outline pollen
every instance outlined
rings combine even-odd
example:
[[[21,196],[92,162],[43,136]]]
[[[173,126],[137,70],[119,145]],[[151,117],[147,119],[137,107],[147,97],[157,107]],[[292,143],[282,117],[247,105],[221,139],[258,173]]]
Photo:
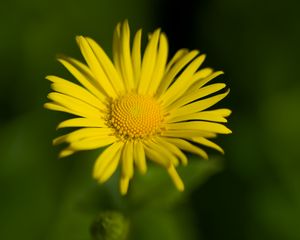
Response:
[[[163,118],[163,115],[160,106],[155,99],[149,96],[140,95],[134,94],[128,94],[113,101],[111,105],[110,115],[108,121],[110,126],[115,129],[118,136],[122,138],[131,139],[135,139],[144,138],[156,134],[160,129]]]

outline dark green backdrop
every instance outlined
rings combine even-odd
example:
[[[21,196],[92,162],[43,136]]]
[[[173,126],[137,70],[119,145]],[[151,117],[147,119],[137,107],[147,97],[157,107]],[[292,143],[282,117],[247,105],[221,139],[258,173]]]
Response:
[[[228,0],[184,1],[175,4],[174,1],[101,0],[71,1],[5,0],[0,2],[0,118],[0,239],[45,240],[86,240],[90,239],[88,229],[95,212],[107,209],[116,209],[134,220],[132,239],[152,239],[257,240],[261,239],[284,240],[300,240],[300,126],[300,80],[299,75],[300,37],[299,4],[295,1]],[[141,193],[151,204],[136,200],[133,205],[130,199],[119,198],[114,180],[105,186],[98,186],[91,178],[92,164],[98,152],[84,153],[62,160],[57,159],[58,148],[51,147],[51,139],[58,135],[54,127],[66,115],[46,111],[42,107],[49,89],[49,84],[44,78],[48,73],[68,77],[67,73],[55,60],[55,54],[62,53],[81,58],[73,37],[78,34],[89,35],[95,39],[110,53],[112,33],[117,22],[128,17],[132,30],[143,27],[145,34],[160,26],[168,35],[172,53],[179,48],[186,47],[199,49],[208,55],[206,65],[225,71],[226,75],[222,78],[231,88],[231,95],[219,106],[228,106],[234,111],[228,122],[234,134],[217,139],[226,151],[223,161],[223,170],[219,171],[219,166],[202,165],[214,174],[202,185],[191,190],[174,205],[170,199],[161,204],[160,192]],[[135,209],[144,209],[136,214],[130,214]],[[154,188],[159,188],[159,184],[154,182]]]

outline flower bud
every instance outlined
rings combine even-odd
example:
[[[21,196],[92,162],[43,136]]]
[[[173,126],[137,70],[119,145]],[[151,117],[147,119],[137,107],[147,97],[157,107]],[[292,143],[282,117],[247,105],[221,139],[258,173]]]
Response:
[[[127,219],[119,212],[113,211],[104,211],[106,212],[101,212],[95,219],[91,226],[91,233],[93,240],[126,240],[127,238],[128,233],[129,229],[129,223]]]

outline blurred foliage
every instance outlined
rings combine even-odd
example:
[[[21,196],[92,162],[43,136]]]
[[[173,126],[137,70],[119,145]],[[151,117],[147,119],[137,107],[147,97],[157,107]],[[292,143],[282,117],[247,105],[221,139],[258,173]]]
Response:
[[[117,211],[130,220],[130,239],[192,239],[217,240],[221,239],[240,240],[281,239],[300,240],[300,164],[299,160],[300,84],[297,72],[299,68],[300,17],[298,1],[221,0],[189,1],[176,5],[171,0],[159,1],[118,0],[106,1],[91,0],[83,1],[71,1],[3,0],[0,9],[0,24],[2,37],[0,41],[1,66],[0,97],[0,153],[0,185],[1,189],[0,208],[0,239],[45,240],[59,239],[86,240],[91,239],[89,228],[98,215],[106,211]],[[45,111],[42,107],[49,89],[49,84],[43,77],[49,73],[71,78],[54,59],[56,54],[62,53],[81,58],[74,40],[76,34],[89,35],[97,40],[109,54],[111,47],[112,32],[117,22],[127,17],[133,30],[143,27],[144,34],[160,26],[168,35],[172,54],[176,49],[184,47],[200,49],[208,55],[206,65],[225,70],[226,75],[221,80],[227,82],[231,90],[230,97],[218,106],[229,106],[234,110],[228,124],[233,131],[232,136],[220,137],[216,140],[224,147],[226,154],[223,158],[213,157],[207,162],[190,155],[189,166],[178,168],[188,189],[183,193],[178,193],[164,170],[152,165],[145,176],[136,175],[128,196],[124,198],[118,192],[118,173],[106,184],[99,186],[91,177],[93,162],[100,151],[84,152],[65,159],[57,159],[58,149],[51,147],[51,140],[56,136],[55,125],[64,115]]]

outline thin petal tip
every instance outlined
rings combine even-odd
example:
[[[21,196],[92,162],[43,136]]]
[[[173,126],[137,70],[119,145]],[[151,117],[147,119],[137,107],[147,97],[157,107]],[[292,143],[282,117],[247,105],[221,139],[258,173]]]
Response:
[[[50,108],[49,105],[51,103],[44,103],[43,106],[44,108],[49,109],[51,110],[51,106]]]
[[[71,155],[75,152],[74,151],[69,149],[65,149],[61,151],[58,156],[59,158],[63,158]]]

